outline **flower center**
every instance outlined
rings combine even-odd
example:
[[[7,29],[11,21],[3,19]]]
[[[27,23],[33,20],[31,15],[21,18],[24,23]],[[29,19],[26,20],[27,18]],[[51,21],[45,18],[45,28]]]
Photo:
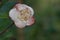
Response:
[[[31,16],[31,14],[30,9],[29,11],[27,7],[26,9],[20,11],[19,19],[22,21],[27,21]]]

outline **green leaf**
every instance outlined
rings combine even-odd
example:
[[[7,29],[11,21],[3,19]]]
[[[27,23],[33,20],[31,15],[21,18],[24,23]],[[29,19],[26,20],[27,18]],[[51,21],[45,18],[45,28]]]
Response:
[[[9,26],[12,22],[10,19],[6,18],[0,18],[0,32],[1,32]]]
[[[0,8],[0,18],[5,18],[9,16],[8,13],[9,15],[9,11],[12,7],[13,9],[13,6],[17,3],[13,1],[10,1],[6,3]]]
[[[1,4],[0,7],[2,7],[2,5],[3,5],[7,2],[9,1],[7,0],[1,0]]]
[[[2,0],[2,4],[4,4],[5,3],[9,1],[7,0]]]

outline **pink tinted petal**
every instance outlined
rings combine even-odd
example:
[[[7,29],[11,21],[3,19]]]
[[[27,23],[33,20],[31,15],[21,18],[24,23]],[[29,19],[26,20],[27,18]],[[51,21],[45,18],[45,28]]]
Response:
[[[19,22],[15,22],[15,25],[19,28],[23,28],[27,25],[26,24],[20,21]]]
[[[17,4],[13,7],[17,9],[16,10],[20,11],[21,10],[25,8],[26,7],[22,4]],[[23,8],[23,6],[24,6],[24,7]]]
[[[18,11],[28,8],[28,9],[31,13],[32,17],[34,14],[34,10],[30,7],[28,5],[17,3],[19,4],[17,4],[13,7],[16,8],[17,12]]]
[[[34,24],[35,20],[34,17],[31,17],[27,22],[28,27],[29,26],[33,24]]]
[[[13,7],[17,9],[15,10],[18,10],[19,12],[18,7],[20,5],[17,4]]]

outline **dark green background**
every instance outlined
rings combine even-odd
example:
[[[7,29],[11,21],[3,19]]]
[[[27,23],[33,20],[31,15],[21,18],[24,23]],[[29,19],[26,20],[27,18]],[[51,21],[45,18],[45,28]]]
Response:
[[[28,5],[32,7],[33,8],[35,12],[34,17],[35,15],[35,20],[36,20],[34,25],[27,27],[24,29],[25,39],[26,40],[60,40],[60,0],[23,0],[23,3]],[[7,14],[9,14],[9,10],[12,8],[14,8],[12,7],[16,4],[16,0],[9,0],[11,1],[6,0],[2,0],[0,6],[0,32],[1,32],[9,26],[12,22],[12,21],[13,20],[9,19],[9,15]],[[14,25],[8,29],[4,34],[0,35],[0,40],[15,40],[15,37],[17,39],[16,35],[17,33],[17,29],[15,25]]]

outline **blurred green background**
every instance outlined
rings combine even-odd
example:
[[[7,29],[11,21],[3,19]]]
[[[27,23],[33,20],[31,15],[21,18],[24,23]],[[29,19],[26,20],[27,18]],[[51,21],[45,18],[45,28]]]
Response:
[[[36,20],[35,24],[31,26],[25,28],[24,31],[25,40],[60,40],[60,0],[23,0],[23,3],[28,5],[32,7],[34,9],[35,13],[34,17],[35,15],[35,20]],[[14,8],[12,7],[16,4],[16,0],[0,0],[0,32],[1,32],[9,26],[12,22],[12,21],[13,20],[9,19],[9,15],[7,14],[9,14],[9,10],[12,8]],[[0,40],[17,40],[17,36],[16,38],[17,34],[17,29],[15,25],[11,25],[13,26],[9,28],[6,32],[1,35],[0,36]]]

